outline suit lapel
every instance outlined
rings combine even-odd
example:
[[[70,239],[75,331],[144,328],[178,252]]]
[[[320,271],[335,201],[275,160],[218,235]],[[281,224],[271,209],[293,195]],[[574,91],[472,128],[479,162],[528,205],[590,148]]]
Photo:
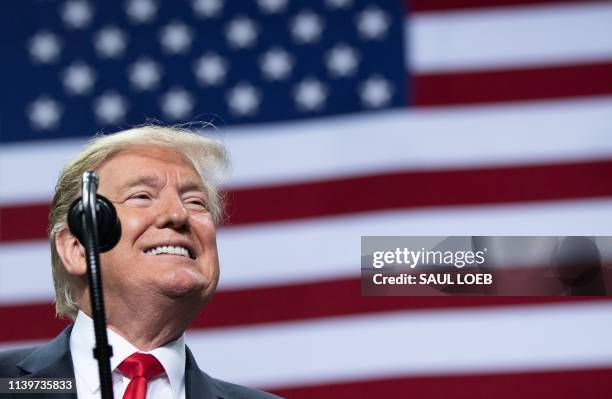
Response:
[[[51,341],[38,347],[19,363],[16,365],[25,372],[23,378],[74,378],[74,372],[69,347],[69,339],[72,326],[71,324],[59,335]],[[50,399],[72,399],[76,397],[76,394],[48,394],[46,397]]]
[[[25,372],[24,378],[74,378],[74,371],[70,351],[69,341],[72,325],[70,325],[59,335],[51,341],[38,347],[16,366]],[[185,373],[186,399],[222,399],[226,396],[212,378],[200,370],[190,349],[186,346],[186,368]],[[74,399],[76,394],[55,394],[44,397],[51,399]]]
[[[225,397],[219,389],[219,388],[212,378],[200,370],[189,348],[186,346],[186,368],[185,373],[186,395],[186,399],[219,399]]]

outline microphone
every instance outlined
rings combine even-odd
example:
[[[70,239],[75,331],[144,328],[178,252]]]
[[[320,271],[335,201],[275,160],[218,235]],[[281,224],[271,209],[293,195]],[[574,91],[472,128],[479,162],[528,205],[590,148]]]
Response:
[[[112,249],[119,241],[121,234],[121,226],[114,207],[110,201],[102,196],[96,195],[99,179],[94,171],[86,171],[82,177],[82,196],[72,203],[68,215],[68,224],[71,232],[85,248],[87,267],[87,274],[90,291],[90,299],[93,318],[95,339],[96,345],[93,349],[93,356],[97,359],[100,382],[101,394],[102,399],[114,399],[110,361],[113,354],[112,347],[108,344],[106,316],[105,316],[103,292],[99,253]]]
[[[82,180],[82,196],[75,200],[70,207],[68,217],[68,223],[70,231],[79,241],[84,246],[86,241],[85,216],[86,209],[93,208],[92,204],[95,204],[94,224],[97,228],[98,247],[100,252],[106,252],[113,248],[119,241],[121,234],[121,226],[115,209],[110,200],[96,193],[99,179],[95,172],[91,171],[84,172]]]

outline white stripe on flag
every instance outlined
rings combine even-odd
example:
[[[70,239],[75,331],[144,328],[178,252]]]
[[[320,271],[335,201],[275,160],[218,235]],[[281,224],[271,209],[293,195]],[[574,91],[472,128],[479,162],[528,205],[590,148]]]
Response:
[[[608,339],[612,326],[612,302],[607,302],[572,303],[450,310],[401,311],[364,315],[278,323],[257,326],[188,330],[186,341],[201,368],[215,377],[250,386],[269,387],[303,386],[311,384],[337,383],[366,379],[419,376],[485,374],[493,373],[587,369],[612,366],[612,340]],[[42,341],[0,343],[0,350],[38,344]]]
[[[472,107],[461,107],[432,110],[402,110],[363,115],[252,127],[229,127],[218,136],[226,145],[234,162],[228,187],[247,187],[378,173],[388,171],[475,167],[493,165],[513,165],[608,158],[612,155],[612,126],[609,121],[612,110],[612,97]],[[0,147],[0,203],[48,201],[63,163],[76,154],[85,140],[46,142]]]
[[[413,73],[425,73],[462,70],[506,68],[556,64],[575,64],[600,60],[612,60],[612,4],[601,2],[576,4],[561,4],[537,6],[533,5],[462,11],[415,13],[406,18],[405,31],[405,44],[406,64]]]
[[[249,385],[268,387],[344,381],[380,377],[482,373],[513,371],[573,369],[612,365],[612,341],[609,337],[612,326],[612,303],[597,303],[540,305],[475,309],[428,311],[407,311],[361,316],[352,316],[251,327],[229,328],[189,331],[186,341],[200,360],[200,366],[216,377]]]

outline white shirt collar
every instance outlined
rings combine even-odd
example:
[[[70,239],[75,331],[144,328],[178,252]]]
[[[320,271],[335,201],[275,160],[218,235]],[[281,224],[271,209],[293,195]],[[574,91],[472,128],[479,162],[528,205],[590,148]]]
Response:
[[[81,311],[79,311],[70,336],[70,346],[75,372],[79,374],[91,392],[99,390],[100,386],[97,361],[93,356],[93,349],[95,345],[95,339],[93,321],[90,317]],[[183,333],[179,338],[153,350],[146,352],[155,356],[163,366],[175,398],[178,398],[185,380],[185,369],[186,359],[184,337]],[[109,343],[114,351],[111,360],[111,367],[112,371],[124,360],[132,354],[140,351],[123,337],[111,330],[107,329]]]

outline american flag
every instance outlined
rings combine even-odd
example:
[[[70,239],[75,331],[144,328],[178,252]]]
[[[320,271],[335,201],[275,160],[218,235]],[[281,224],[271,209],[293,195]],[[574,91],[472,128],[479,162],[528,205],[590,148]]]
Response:
[[[43,342],[57,334],[66,323],[55,319],[46,226],[49,200],[60,169],[94,132],[110,132],[152,120],[168,123],[211,122],[219,128],[212,132],[230,149],[234,172],[226,184],[228,221],[217,231],[222,273],[219,291],[187,332],[187,341],[202,368],[214,377],[269,390],[291,398],[421,397],[426,398],[544,398],[608,397],[612,387],[612,302],[606,299],[549,297],[360,297],[360,236],[376,235],[612,235],[612,2],[604,1],[523,0],[323,0],[191,1],[129,0],[120,2],[13,0],[0,3],[1,89],[0,99],[0,349]]]

